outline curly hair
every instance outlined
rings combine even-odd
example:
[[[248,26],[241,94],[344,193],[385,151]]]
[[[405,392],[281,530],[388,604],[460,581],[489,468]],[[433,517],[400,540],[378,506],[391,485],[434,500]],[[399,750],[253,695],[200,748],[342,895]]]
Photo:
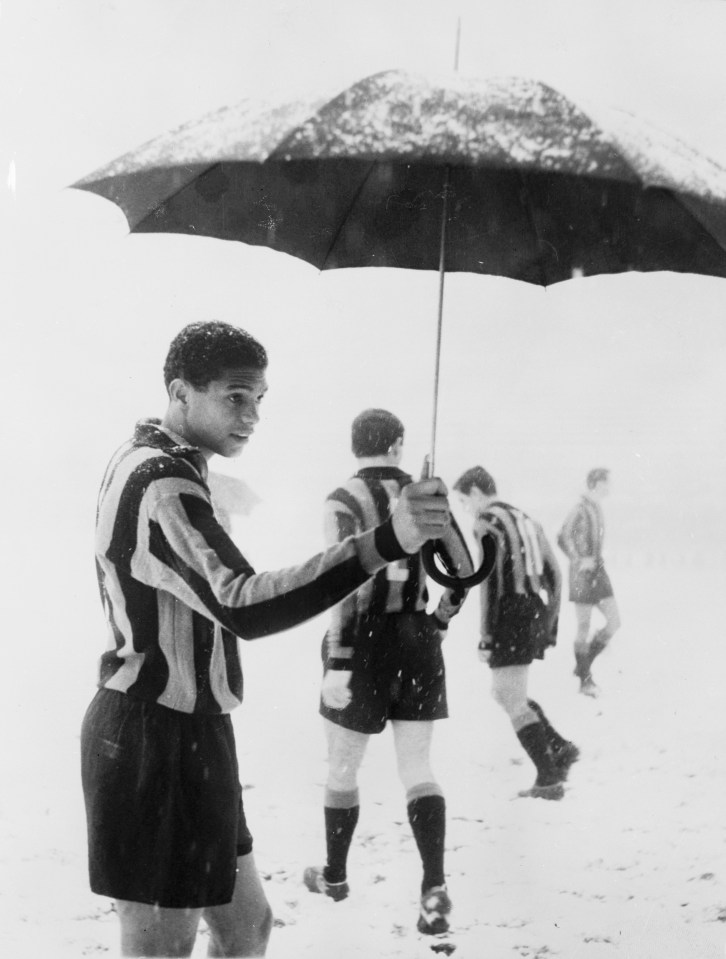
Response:
[[[164,365],[164,380],[167,387],[176,378],[184,379],[197,389],[204,389],[224,372],[236,367],[246,367],[258,370],[265,370],[268,364],[267,354],[263,346],[253,337],[243,329],[220,321],[194,322],[184,327],[171,342]]]

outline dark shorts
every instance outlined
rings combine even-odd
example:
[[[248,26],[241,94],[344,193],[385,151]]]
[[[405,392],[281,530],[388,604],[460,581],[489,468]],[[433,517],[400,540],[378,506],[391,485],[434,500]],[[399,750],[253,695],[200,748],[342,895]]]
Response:
[[[87,818],[90,883],[93,893],[113,898],[174,908],[200,908],[230,903],[234,890],[237,856],[251,852],[253,842],[245,821],[232,725],[230,716],[191,715],[132,698],[115,690],[100,689],[86,712],[81,733],[82,779]]]
[[[554,636],[548,625],[547,607],[538,596],[515,596],[503,596],[499,605],[497,622],[493,630],[491,655],[488,663],[491,668],[518,665],[530,665],[534,659],[542,659],[547,647],[554,645]]]
[[[351,703],[342,710],[329,709],[321,700],[320,713],[327,719],[346,728],[367,734],[381,733],[388,720],[429,721],[448,718],[444,664],[440,635],[427,613],[398,613],[362,618],[358,624],[357,638],[352,661]]]
[[[608,575],[603,565],[599,565],[595,569],[578,571],[577,566],[571,563],[569,578],[569,600],[576,603],[587,605],[595,605],[604,599],[613,596],[613,589]]]

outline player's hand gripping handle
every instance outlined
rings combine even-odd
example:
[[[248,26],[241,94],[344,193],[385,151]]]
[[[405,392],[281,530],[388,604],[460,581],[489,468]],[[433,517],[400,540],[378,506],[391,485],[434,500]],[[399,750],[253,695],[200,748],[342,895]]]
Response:
[[[481,539],[482,553],[482,562],[480,568],[471,574],[462,576],[444,542],[440,540],[430,540],[425,543],[421,550],[424,569],[433,580],[443,586],[459,591],[468,589],[483,582],[493,570],[496,558],[496,545],[492,536],[486,535]],[[453,515],[450,522],[453,533],[464,543],[464,539]],[[428,455],[423,460],[422,478],[428,478],[430,471],[430,461]],[[437,558],[443,567],[442,569],[437,562]]]

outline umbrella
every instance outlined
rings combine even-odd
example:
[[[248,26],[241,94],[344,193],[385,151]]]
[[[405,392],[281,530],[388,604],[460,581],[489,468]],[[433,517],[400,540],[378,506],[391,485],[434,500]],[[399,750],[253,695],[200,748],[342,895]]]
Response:
[[[577,276],[628,271],[666,270],[726,276],[726,170],[677,139],[622,111],[582,106],[540,81],[521,77],[467,78],[457,74],[437,78],[390,70],[364,79],[331,97],[273,104],[244,100],[159,137],[73,184],[112,200],[123,210],[132,232],[172,232],[232,239],[285,252],[323,269],[370,266],[439,270],[440,280],[430,468],[434,469],[444,277],[447,272],[465,271],[504,276],[544,286]]]

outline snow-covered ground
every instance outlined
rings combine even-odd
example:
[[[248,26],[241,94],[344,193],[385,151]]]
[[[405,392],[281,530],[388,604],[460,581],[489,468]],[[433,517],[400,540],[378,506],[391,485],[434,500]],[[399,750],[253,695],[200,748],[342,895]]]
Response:
[[[723,708],[723,626],[719,602],[724,593],[726,570],[672,567],[611,569],[625,623],[612,648],[597,661],[595,673],[604,693],[598,701],[579,696],[571,672],[572,614],[565,606],[557,648],[532,669],[531,690],[563,733],[581,745],[582,759],[572,770],[566,796],[560,804],[515,797],[534,775],[506,720],[488,696],[488,671],[475,657],[476,602],[470,601],[446,639],[451,719],[436,726],[435,763],[448,805],[447,866],[457,956],[467,959],[556,956],[565,959],[709,959],[723,956],[726,943],[725,716]],[[323,861],[322,790],[326,754],[316,706],[322,619],[302,629],[244,647],[247,699],[235,718],[247,814],[256,839],[256,856],[276,918],[269,959],[361,959],[434,955],[414,931],[419,870],[388,734],[373,740],[361,777],[362,812],[350,859],[351,898],[338,904],[307,892],[300,881],[304,866]],[[0,799],[2,845],[0,950],[3,956],[63,959],[118,953],[118,928],[110,903],[87,891],[83,810],[78,778],[78,722],[92,693],[90,671],[43,698],[34,719],[5,720],[4,735],[23,746],[5,771]],[[201,930],[194,956],[206,955],[206,937]]]

